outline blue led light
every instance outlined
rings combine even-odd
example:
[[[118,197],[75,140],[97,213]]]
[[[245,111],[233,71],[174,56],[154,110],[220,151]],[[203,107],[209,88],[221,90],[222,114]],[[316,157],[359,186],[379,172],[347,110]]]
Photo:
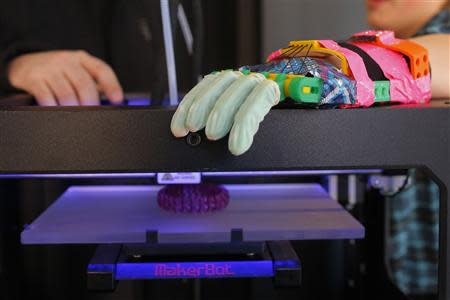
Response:
[[[149,106],[151,104],[151,100],[147,98],[129,98],[127,101],[127,106]]]
[[[111,273],[115,272],[115,269],[116,265],[114,264],[89,264],[88,267],[88,272],[93,273]]]
[[[270,277],[274,276],[273,263],[269,260],[262,260],[260,261],[235,261],[213,262],[181,262],[159,263],[118,263],[116,267],[116,273],[115,277],[117,280],[134,279],[148,279],[193,278],[223,278],[246,277]]]
[[[295,268],[299,268],[300,266],[300,261],[296,260],[278,260],[273,262],[273,265],[275,269],[280,269]]]

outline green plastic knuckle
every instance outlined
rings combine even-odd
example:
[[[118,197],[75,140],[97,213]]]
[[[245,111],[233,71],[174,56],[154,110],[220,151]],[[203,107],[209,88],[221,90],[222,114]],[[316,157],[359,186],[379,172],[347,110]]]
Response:
[[[375,102],[386,102],[391,100],[390,93],[390,81],[375,81],[374,84],[374,90]]]
[[[288,88],[290,97],[295,101],[301,103],[313,103],[317,104],[320,103],[322,93],[323,89],[323,79],[315,77],[297,77],[292,79],[290,83]]]
[[[244,69],[239,71],[241,72],[241,73],[245,75],[248,75],[252,72],[248,69]]]
[[[286,75],[284,74],[280,74],[276,76],[274,82],[275,80],[275,84],[276,82],[278,86],[280,91],[280,101],[284,101],[286,99],[285,90],[284,85],[285,87]]]

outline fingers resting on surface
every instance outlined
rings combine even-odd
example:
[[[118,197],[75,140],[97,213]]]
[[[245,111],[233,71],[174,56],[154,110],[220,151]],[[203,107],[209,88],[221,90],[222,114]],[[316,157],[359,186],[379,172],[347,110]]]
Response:
[[[234,117],[241,105],[256,86],[266,79],[262,74],[253,74],[248,76],[242,76],[231,84],[229,88],[220,96],[215,105],[208,118],[205,133],[209,140],[217,140],[224,137],[230,130],[233,124]]]
[[[211,83],[209,87],[200,91],[197,95],[196,100],[192,104],[189,110],[186,120],[186,125],[188,129],[192,132],[196,132],[204,128],[206,124],[209,115],[218,99],[227,89],[231,84],[241,76],[243,76],[243,74],[239,72],[230,71],[226,71],[219,74],[217,78]]]
[[[99,92],[103,92],[112,103],[120,103],[123,99],[123,92],[119,82],[114,72],[108,64],[84,51],[71,51],[59,50],[25,54],[14,58],[9,64],[7,73],[9,82],[16,88],[21,89],[33,95],[40,105],[50,106],[57,105],[99,105]]]
[[[195,87],[188,92],[178,106],[177,110],[172,118],[171,125],[171,130],[175,137],[182,137],[186,136],[189,132],[186,126],[186,121],[189,110],[193,103],[196,99],[198,94],[203,90],[208,88],[211,84],[219,75],[218,73],[205,76]]]
[[[240,108],[235,117],[234,124],[231,130],[229,138],[229,149],[232,154],[236,155],[240,155],[246,152],[250,147],[253,141],[254,136],[258,130],[260,124],[273,106],[279,103],[280,97],[280,91],[278,85],[274,81],[268,80],[264,80],[253,90]]]
[[[171,130],[175,137],[184,137],[190,132],[195,132],[205,128],[206,137],[211,140],[221,139],[231,131],[229,141],[229,149],[235,155],[241,155],[249,149],[253,141],[253,137],[259,128],[259,124],[274,105],[278,104],[280,97],[279,87],[275,82],[268,80],[261,74],[244,75],[240,72],[234,71],[224,71],[208,75],[189,92],[180,103],[172,119]]]

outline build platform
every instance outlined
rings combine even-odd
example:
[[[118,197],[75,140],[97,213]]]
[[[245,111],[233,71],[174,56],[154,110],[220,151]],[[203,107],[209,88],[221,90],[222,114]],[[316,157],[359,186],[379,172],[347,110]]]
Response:
[[[145,243],[149,232],[157,233],[158,243],[213,243],[230,242],[233,229],[242,231],[242,242],[281,240],[330,239],[355,239],[364,237],[364,227],[357,221],[335,201],[330,198],[319,184],[275,184],[271,185],[226,185],[230,195],[230,204],[224,211],[202,214],[173,213],[162,210],[157,205],[156,196],[160,186],[75,186],[70,188],[34,222],[26,228],[22,234],[22,243],[27,244],[80,244]]]

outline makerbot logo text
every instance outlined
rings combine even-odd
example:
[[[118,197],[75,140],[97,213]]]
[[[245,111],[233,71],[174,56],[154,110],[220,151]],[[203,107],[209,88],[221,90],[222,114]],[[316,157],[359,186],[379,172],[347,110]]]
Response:
[[[157,264],[155,268],[155,276],[160,277],[198,277],[203,276],[207,277],[222,276],[232,276],[236,274],[231,270],[231,266],[226,264],[222,265],[209,264],[205,264],[201,266],[192,266],[186,267],[179,264],[168,266],[170,265],[164,264]]]

